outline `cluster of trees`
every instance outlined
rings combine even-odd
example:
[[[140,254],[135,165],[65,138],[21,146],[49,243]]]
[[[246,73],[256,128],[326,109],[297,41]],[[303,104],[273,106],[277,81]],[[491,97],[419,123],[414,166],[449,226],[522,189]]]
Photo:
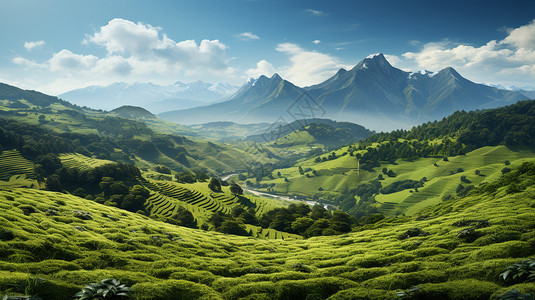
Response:
[[[326,156],[320,157],[321,156],[316,157],[314,161],[317,163],[324,162],[329,160],[333,160],[337,158],[338,158],[335,152],[334,151],[332,152]]]
[[[305,204],[292,204],[286,208],[277,208],[265,213],[259,218],[255,215],[255,211],[253,207],[245,208],[242,206],[235,206],[230,214],[225,214],[221,212],[216,212],[210,217],[209,222],[217,231],[225,233],[240,235],[249,235],[244,224],[249,224],[277,230],[301,235],[307,237],[326,235],[335,235],[350,232],[354,226],[360,225],[357,219],[342,211],[330,211],[318,204],[312,207]],[[373,220],[375,222],[385,217],[380,217]]]
[[[292,204],[286,208],[279,208],[266,212],[260,217],[258,225],[264,228],[272,228],[281,231],[298,234],[307,237],[325,235],[332,235],[350,232],[353,226],[357,224],[356,219],[341,211],[330,211],[326,209],[321,205],[317,204],[311,208],[305,204]]]
[[[47,177],[46,181],[47,189],[54,191],[63,192],[67,191],[75,195],[104,204],[119,207],[133,212],[144,211],[144,204],[149,195],[149,191],[137,183],[141,175],[140,171],[133,165],[118,163],[113,163],[86,170],[81,170],[74,168],[69,168],[61,167],[55,170],[53,174]]]
[[[370,144],[374,142],[390,141],[400,139],[404,139],[431,140],[446,137],[457,138],[458,143],[462,144],[466,147],[465,151],[469,151],[484,146],[492,146],[502,144],[510,146],[516,146],[531,145],[535,144],[535,100],[524,100],[508,106],[494,109],[479,110],[468,112],[462,111],[458,111],[440,121],[429,122],[419,126],[414,127],[410,130],[398,130],[387,133],[383,133],[377,134],[366,139],[364,142]],[[444,153],[444,155],[453,155],[448,153]]]
[[[385,194],[389,194],[397,192],[408,189],[415,189],[415,191],[418,191],[418,187],[419,188],[423,186],[425,181],[423,179],[419,181],[407,179],[408,180],[403,180],[394,182],[391,184],[385,187],[380,189],[380,193]]]
[[[409,141],[405,140],[401,142],[397,140],[386,141],[374,147],[368,146],[364,143],[360,144],[354,151],[362,150],[360,152],[355,154],[361,165],[361,168],[366,169],[366,166],[377,167],[379,161],[387,161],[392,162],[399,158],[410,159],[415,159],[421,157],[438,156],[455,155],[464,154],[462,143],[454,141],[449,138],[444,138],[442,143],[431,143],[428,141]]]

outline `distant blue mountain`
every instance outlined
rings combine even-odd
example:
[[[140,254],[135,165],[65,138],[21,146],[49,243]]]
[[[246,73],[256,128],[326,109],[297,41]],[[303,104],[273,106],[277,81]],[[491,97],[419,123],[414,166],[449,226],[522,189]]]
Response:
[[[457,110],[471,110],[502,106],[526,99],[526,96],[514,91],[508,91],[472,82],[462,77],[457,71],[450,67],[444,69],[435,74],[431,72],[406,72],[392,66],[381,53],[365,58],[349,71],[341,69],[334,76],[319,84],[303,88],[298,87],[276,74],[269,78],[262,76],[256,80],[251,80],[246,83],[232,96],[224,102],[190,109],[170,111],[158,115],[165,120],[186,124],[201,123],[215,121],[229,121],[245,123],[271,122],[282,119],[290,122],[300,118],[291,113],[293,109],[303,107],[301,100],[303,96],[312,100],[307,102],[316,108],[310,117],[320,117],[352,122],[377,130],[388,130],[415,125],[425,121],[440,119]]]
[[[73,90],[59,95],[59,97],[77,105],[86,106],[97,109],[111,110],[124,105],[142,106],[149,109],[153,112],[160,112],[178,109],[184,109],[221,101],[226,99],[237,91],[238,87],[226,83],[212,84],[200,81],[189,83],[176,82],[170,85],[158,85],[150,83],[128,83],[120,82],[105,86],[94,86]]]

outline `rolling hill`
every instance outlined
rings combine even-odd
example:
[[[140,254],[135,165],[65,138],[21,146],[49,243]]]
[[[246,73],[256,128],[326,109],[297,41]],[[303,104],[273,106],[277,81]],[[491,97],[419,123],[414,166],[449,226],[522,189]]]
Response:
[[[457,112],[439,122],[430,122],[406,131],[400,130],[387,133],[376,134],[353,145],[348,146],[301,161],[290,167],[273,169],[255,182],[249,181],[249,186],[264,191],[318,200],[337,205],[342,209],[360,217],[375,211],[391,216],[402,214],[414,214],[429,206],[432,206],[459,195],[480,184],[491,183],[511,165],[517,166],[525,162],[534,160],[535,101],[527,100],[506,107],[468,112]],[[397,188],[387,192],[381,192],[394,184],[399,185],[406,184],[404,188]]]
[[[534,283],[524,283],[524,278],[512,279],[515,268],[505,281],[500,274],[514,264],[520,263],[533,255],[534,202],[533,175],[533,165],[524,165],[512,174],[500,178],[492,188],[478,188],[469,196],[442,204],[418,216],[384,220],[372,226],[341,236],[316,237],[305,240],[270,240],[254,239],[176,226],[70,195],[31,189],[0,190],[0,248],[3,254],[0,263],[0,293],[36,295],[46,299],[68,299],[89,282],[97,282],[104,278],[116,278],[133,289],[133,299],[175,299],[177,294],[193,299],[399,299],[401,295],[416,295],[424,299],[487,299],[500,296],[514,289],[523,293],[534,293]],[[527,184],[515,189],[510,188],[514,178]]]

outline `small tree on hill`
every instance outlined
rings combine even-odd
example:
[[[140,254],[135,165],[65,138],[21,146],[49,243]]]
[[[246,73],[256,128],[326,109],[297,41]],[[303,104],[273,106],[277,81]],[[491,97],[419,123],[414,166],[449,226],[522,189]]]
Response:
[[[208,185],[209,188],[213,191],[217,192],[221,192],[221,185],[220,181],[216,178],[212,177]]]
[[[230,190],[232,194],[237,196],[238,195],[242,195],[243,193],[243,189],[237,184],[233,182],[230,186]]]

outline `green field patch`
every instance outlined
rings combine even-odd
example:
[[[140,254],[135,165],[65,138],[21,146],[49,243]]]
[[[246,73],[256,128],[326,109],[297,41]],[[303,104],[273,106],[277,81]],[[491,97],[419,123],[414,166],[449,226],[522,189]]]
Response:
[[[4,150],[0,155],[0,180],[5,181],[9,181],[12,176],[24,174],[28,178],[35,179],[34,166],[32,162],[26,159],[20,154],[18,150]]]

